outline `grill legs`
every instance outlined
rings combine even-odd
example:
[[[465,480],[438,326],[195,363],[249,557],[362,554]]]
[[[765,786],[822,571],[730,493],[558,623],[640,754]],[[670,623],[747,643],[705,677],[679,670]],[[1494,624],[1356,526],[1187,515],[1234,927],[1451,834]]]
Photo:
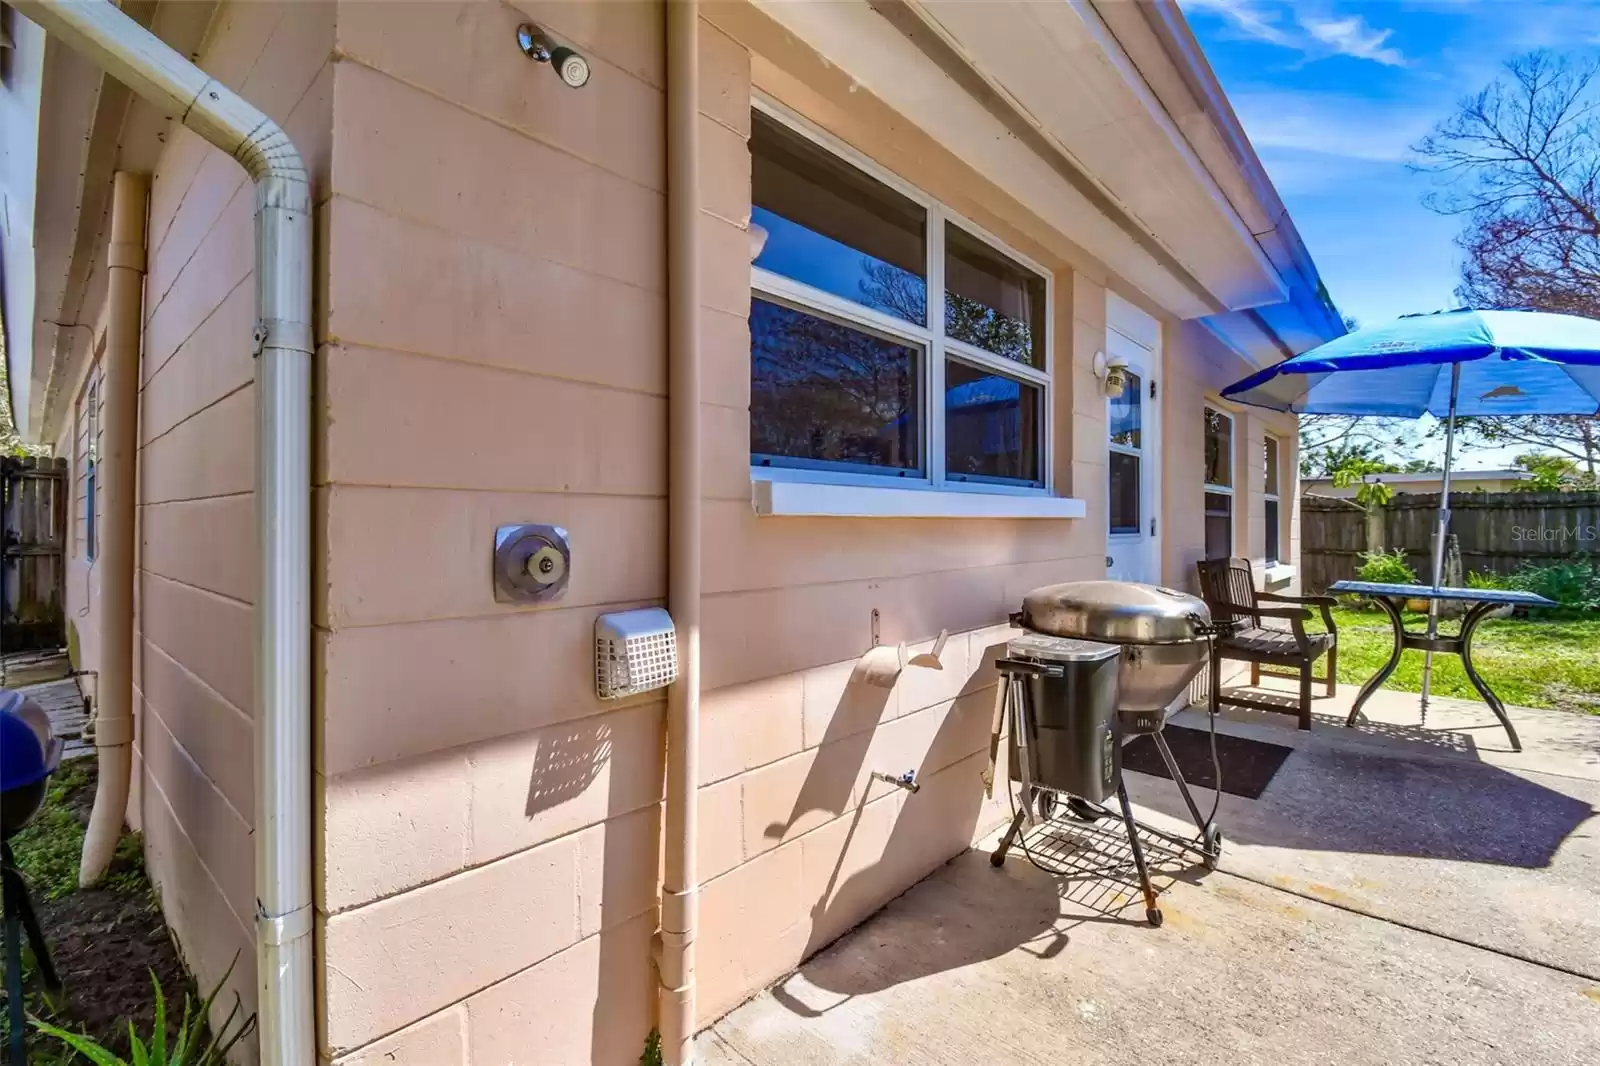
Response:
[[[59,992],[62,986],[54,968],[47,944],[32,906],[25,883],[17,870],[10,844],[0,845],[0,891],[3,895],[4,933],[6,953],[5,972],[10,1028],[10,1061],[22,1066],[27,1062],[25,1043],[28,1027],[25,1023],[22,974],[22,939],[25,934],[32,949],[41,980],[49,993]]]
[[[1117,794],[1129,841],[1146,904],[1146,918],[1153,927],[1160,927],[1164,919],[1157,905],[1156,894],[1150,880],[1146,862],[1138,834],[1138,827],[1134,817],[1125,784],[1119,779]]]

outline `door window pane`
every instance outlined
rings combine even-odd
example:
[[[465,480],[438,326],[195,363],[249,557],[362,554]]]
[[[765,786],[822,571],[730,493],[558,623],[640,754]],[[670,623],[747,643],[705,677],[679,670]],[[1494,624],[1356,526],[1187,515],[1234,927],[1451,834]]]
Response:
[[[762,113],[752,113],[751,151],[752,222],[767,231],[766,243],[753,265],[919,325],[926,325],[926,212],[922,207]]]
[[[1232,419],[1208,406],[1204,411],[1205,432],[1204,437],[1205,484],[1232,487],[1231,465],[1232,450]]]
[[[1265,555],[1267,565],[1275,565],[1279,560],[1279,502],[1275,499],[1264,500],[1264,511],[1266,526],[1266,540]]]
[[[824,465],[840,462],[912,472],[921,468],[918,408],[920,388],[919,349],[838,322],[754,297],[750,317],[752,344],[751,445],[755,465]]]
[[[1205,497],[1205,558],[1210,559],[1227,558],[1232,555],[1232,496],[1226,493],[1206,492]]]
[[[1110,532],[1114,534],[1123,533],[1139,534],[1141,530],[1140,501],[1140,485],[1141,463],[1140,457],[1125,453],[1113,451],[1110,455],[1109,479],[1110,485]]]
[[[1042,390],[1011,378],[955,360],[947,360],[945,373],[946,451],[947,474],[953,480],[987,478],[1039,483],[1039,434]]]
[[[1133,448],[1141,448],[1142,412],[1142,381],[1137,374],[1127,373],[1127,380],[1121,393],[1109,401],[1109,430],[1111,443]]]
[[[998,356],[1044,369],[1044,316],[1046,289],[1045,280],[952,224],[945,225],[946,335]]]

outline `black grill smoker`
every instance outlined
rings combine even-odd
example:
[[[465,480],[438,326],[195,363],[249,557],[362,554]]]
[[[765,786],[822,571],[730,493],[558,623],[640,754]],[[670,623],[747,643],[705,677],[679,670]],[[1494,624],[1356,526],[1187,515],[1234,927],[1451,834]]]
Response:
[[[1030,833],[1038,822],[1069,816],[1085,823],[1117,815],[1100,804],[1116,795],[1152,926],[1163,922],[1138,835],[1141,830],[1199,855],[1207,869],[1215,869],[1223,838],[1212,817],[1203,817],[1161,732],[1167,707],[1209,661],[1214,630],[1208,609],[1200,599],[1160,586],[1110,581],[1083,581],[1038,588],[1025,597],[1023,610],[1012,619],[1023,627],[997,665],[1002,678],[991,751],[996,751],[1001,724],[1009,725],[1010,776],[1021,792],[1016,815],[990,860],[999,867],[1014,844],[1039,865],[1030,848]],[[1150,734],[1197,825],[1198,838],[1184,839],[1135,821],[1121,771],[1121,745],[1128,736]]]

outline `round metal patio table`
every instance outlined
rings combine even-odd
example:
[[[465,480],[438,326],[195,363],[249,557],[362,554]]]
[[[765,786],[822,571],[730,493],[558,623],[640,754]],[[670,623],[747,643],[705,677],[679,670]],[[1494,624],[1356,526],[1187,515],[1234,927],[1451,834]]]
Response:
[[[1347,728],[1355,725],[1367,700],[1389,677],[1397,667],[1404,649],[1459,655],[1467,676],[1507,732],[1514,751],[1522,751],[1521,743],[1502,703],[1476,670],[1471,657],[1471,643],[1477,626],[1498,608],[1505,606],[1558,606],[1555,602],[1537,594],[1518,591],[1440,587],[1355,581],[1339,581],[1328,587],[1329,593],[1362,595],[1374,599],[1388,616],[1393,630],[1394,644],[1390,657],[1381,669],[1362,686],[1347,719]],[[1405,629],[1400,609],[1407,600],[1453,601],[1471,604],[1462,620],[1459,634],[1454,636],[1439,635],[1432,637]]]

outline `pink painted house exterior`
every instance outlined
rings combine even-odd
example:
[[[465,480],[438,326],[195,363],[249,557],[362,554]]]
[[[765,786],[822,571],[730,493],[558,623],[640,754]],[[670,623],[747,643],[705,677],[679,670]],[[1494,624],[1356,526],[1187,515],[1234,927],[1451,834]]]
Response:
[[[1343,331],[1304,247],[1172,2],[707,2],[700,23],[703,567],[697,1020],[708,1025],[958,853],[1002,815],[982,787],[996,680],[989,663],[1024,592],[1045,583],[1107,575],[1191,588],[1195,561],[1214,551],[1246,555],[1276,587],[1292,586],[1298,556],[1295,419],[1222,404],[1221,387]],[[667,578],[664,34],[662,5],[648,2],[130,3],[127,10],[284,126],[308,161],[317,205],[314,633],[318,1029],[323,1061],[347,1066],[634,1063],[655,1021],[664,693],[603,702],[593,689],[593,623],[602,613],[663,603]],[[105,275],[102,216],[113,170],[151,175],[138,453],[134,790],[128,811],[187,962],[208,983],[242,952],[230,985],[254,1003],[252,600],[256,586],[251,189],[236,163],[137,102],[109,109],[100,77],[11,14],[19,72],[37,74],[33,137],[32,249],[6,248],[9,371],[19,422],[75,464],[68,606],[91,670],[98,654],[98,584],[84,491]],[[1036,363],[1014,374],[939,337],[923,342],[751,259],[764,136],[916,206],[935,249],[958,230],[1031,288]],[[962,482],[958,464],[991,470],[989,455],[933,458],[930,440],[956,440],[952,422],[929,428],[910,479],[807,460],[769,464],[751,451],[768,411],[752,361],[752,301],[844,325],[918,353],[923,380],[984,372],[1035,399],[1018,466]],[[520,521],[564,526],[574,546],[569,589],[548,605],[498,604],[490,578],[495,528]],[[908,668],[890,690],[849,684],[877,612],[882,640],[925,652],[947,630],[942,670]],[[575,91],[516,46],[525,21],[586,57],[591,79]],[[1135,444],[1095,371],[1102,352],[1135,370],[1141,432]],[[912,795],[869,776],[911,768],[923,786]],[[909,418],[927,428],[943,417],[927,386]],[[10,291],[21,261],[33,264],[32,305]]]

